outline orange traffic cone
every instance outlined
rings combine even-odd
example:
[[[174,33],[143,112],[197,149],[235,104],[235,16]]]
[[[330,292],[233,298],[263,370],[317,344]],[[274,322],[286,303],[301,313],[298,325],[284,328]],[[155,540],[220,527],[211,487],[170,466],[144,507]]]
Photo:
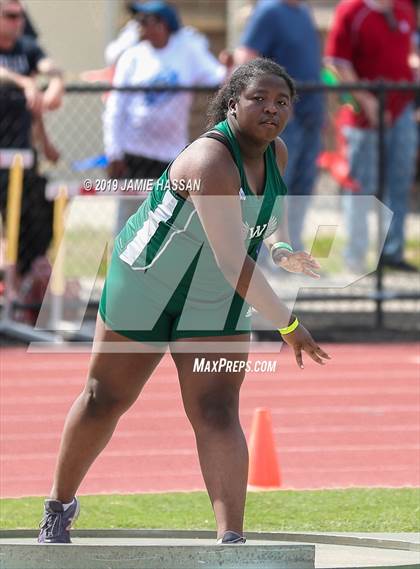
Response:
[[[281,476],[276,452],[270,410],[262,408],[257,408],[254,414],[249,445],[249,471],[248,482],[249,486],[267,489],[272,488],[279,488],[281,485]]]

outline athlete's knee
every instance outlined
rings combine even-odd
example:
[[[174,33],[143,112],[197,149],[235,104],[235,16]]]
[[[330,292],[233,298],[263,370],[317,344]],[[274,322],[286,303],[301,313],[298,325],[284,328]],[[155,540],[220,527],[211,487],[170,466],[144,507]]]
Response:
[[[119,392],[116,388],[112,388],[97,380],[90,378],[86,387],[84,394],[86,409],[90,416],[95,417],[109,416],[109,417],[122,414],[132,403],[132,398]]]
[[[219,430],[226,430],[235,425],[238,420],[238,415],[237,394],[229,390],[214,390],[206,393],[199,398],[199,420],[200,426],[204,426],[208,428]]]

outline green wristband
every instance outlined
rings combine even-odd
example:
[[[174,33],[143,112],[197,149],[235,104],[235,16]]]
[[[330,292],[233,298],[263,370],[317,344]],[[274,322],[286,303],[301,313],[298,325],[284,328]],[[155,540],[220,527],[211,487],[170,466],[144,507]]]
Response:
[[[273,244],[271,248],[271,252],[272,254],[274,250],[279,249],[285,249],[293,253],[294,251],[291,245],[285,242],[278,242],[274,244]]]
[[[284,249],[292,253],[294,252],[292,247],[291,246],[291,245],[285,242],[276,242],[271,248],[270,253],[272,261],[275,263],[273,256],[273,253],[278,249]]]

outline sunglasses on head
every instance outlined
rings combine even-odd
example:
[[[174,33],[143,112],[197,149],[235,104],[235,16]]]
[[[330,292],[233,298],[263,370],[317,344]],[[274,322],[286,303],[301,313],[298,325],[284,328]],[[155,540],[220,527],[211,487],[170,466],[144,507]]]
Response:
[[[24,13],[22,12],[2,12],[0,14],[3,18],[11,20],[16,20],[24,18]]]

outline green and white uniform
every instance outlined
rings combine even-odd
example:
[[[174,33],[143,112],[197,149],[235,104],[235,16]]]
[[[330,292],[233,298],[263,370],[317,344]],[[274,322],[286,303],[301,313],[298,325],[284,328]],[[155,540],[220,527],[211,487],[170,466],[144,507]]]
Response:
[[[169,181],[170,166],[156,182],[148,198],[128,221],[116,239],[111,264],[102,295],[99,309],[102,319],[112,329],[129,338],[143,342],[166,342],[182,338],[242,334],[250,331],[250,307],[235,291],[218,267],[214,255],[194,206],[171,188]],[[238,191],[242,212],[244,241],[249,255],[256,261],[262,240],[275,231],[282,217],[282,199],[287,190],[277,166],[274,142],[265,151],[265,182],[263,195],[255,196],[247,183],[239,145],[226,120],[202,136],[218,139],[228,147],[240,173],[241,185]],[[223,197],[213,196],[207,199],[220,199],[220,207],[227,207]]]

